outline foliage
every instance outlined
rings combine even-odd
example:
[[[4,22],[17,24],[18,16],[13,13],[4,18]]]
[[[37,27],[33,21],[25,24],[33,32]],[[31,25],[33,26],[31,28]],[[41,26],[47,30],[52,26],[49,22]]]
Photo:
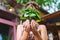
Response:
[[[39,7],[43,8],[41,7],[45,6],[49,6],[47,7],[54,9],[52,10],[57,10],[52,8],[52,3],[57,4],[57,1],[59,0],[16,0],[17,3],[21,3],[24,7],[27,2],[36,1],[34,2],[38,3]],[[58,5],[57,8],[60,9],[60,5]],[[58,2],[58,4],[59,4],[59,3]]]
[[[21,18],[20,17],[21,20],[32,19],[36,20],[36,22],[40,22],[41,20],[40,12],[37,10],[32,6],[31,5],[28,9],[24,8],[26,9],[23,8],[21,11],[22,15],[23,14]]]
[[[54,8],[53,10],[52,5],[52,3],[57,4],[57,0],[16,0],[16,2],[22,4],[23,6],[24,7],[26,3],[33,1],[36,1],[34,2],[38,3],[39,7],[42,8],[44,7],[42,6],[48,6],[50,8],[48,9],[49,11],[52,7],[53,11],[57,10]],[[36,12],[35,14],[34,13],[29,11],[29,10],[23,8],[23,10],[26,10],[22,12],[24,12],[24,13],[23,17],[24,15],[23,19],[27,19],[26,18],[27,17],[31,17],[32,19],[33,15],[35,17],[36,15],[35,16]],[[60,5],[59,3],[57,8],[60,9]],[[38,17],[37,15],[38,19],[40,18]],[[33,9],[32,8],[32,10],[33,10]],[[26,13],[26,14],[25,15],[25,13]],[[25,18],[24,18],[24,17],[25,17]],[[35,18],[34,18],[34,19],[35,19]]]
[[[43,8],[44,5],[45,7],[48,6],[50,8],[45,10],[48,10],[53,9],[53,11],[57,11],[56,10],[57,7],[58,11],[60,8],[60,3],[57,3],[58,0],[15,0],[16,2],[22,4],[23,6],[24,7],[27,2],[36,1],[34,2],[38,3],[39,7]],[[53,2],[56,6],[57,5],[56,8],[55,8],[51,7],[53,6],[52,4]],[[7,0],[3,0],[5,4],[7,4]],[[55,6],[54,6],[54,7],[55,7]]]
[[[60,9],[60,2],[58,5],[58,9]]]
[[[7,4],[7,0],[3,0],[4,4]]]

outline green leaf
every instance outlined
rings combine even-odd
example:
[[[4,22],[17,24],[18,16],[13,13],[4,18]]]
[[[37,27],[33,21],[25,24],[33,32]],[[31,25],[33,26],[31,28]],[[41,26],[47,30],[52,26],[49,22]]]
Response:
[[[24,14],[24,17],[28,17],[30,15]]]
[[[58,5],[58,9],[60,9],[60,2]]]
[[[4,4],[7,4],[7,0],[3,0]]]
[[[37,16],[33,13],[29,13],[29,17],[34,17]]]
[[[32,6],[28,8],[29,11],[33,10],[33,7]]]
[[[25,17],[20,17],[20,20],[24,21],[28,18]]]
[[[41,18],[40,14],[37,12],[36,14],[39,19]]]
[[[42,20],[36,20],[36,22],[40,22]]]
[[[16,0],[17,3],[20,3],[22,1],[20,0]]]

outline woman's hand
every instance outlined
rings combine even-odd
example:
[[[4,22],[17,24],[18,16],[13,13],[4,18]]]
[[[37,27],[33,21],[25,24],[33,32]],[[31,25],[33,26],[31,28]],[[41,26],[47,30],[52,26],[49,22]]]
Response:
[[[23,23],[24,29],[24,31],[29,32],[30,32],[30,24],[29,20],[27,20]]]
[[[30,24],[29,20],[27,20],[23,23],[24,29],[22,36],[20,40],[27,40],[30,32]]]
[[[31,22],[31,31],[36,32],[39,25],[38,23],[33,20]]]
[[[31,31],[33,32],[35,40],[42,40],[41,37],[41,36],[37,30],[37,29],[39,25],[38,23],[33,20],[31,22]]]

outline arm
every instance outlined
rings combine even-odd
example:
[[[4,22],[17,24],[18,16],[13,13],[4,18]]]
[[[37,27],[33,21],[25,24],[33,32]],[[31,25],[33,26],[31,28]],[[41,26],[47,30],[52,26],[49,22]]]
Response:
[[[27,40],[28,38],[29,33],[25,31],[24,31],[22,36],[20,40]]]
[[[44,25],[39,25],[38,29],[41,33],[42,40],[48,40],[47,31],[46,26]]]
[[[22,36],[20,40],[27,40],[29,35],[30,29],[30,27],[29,20],[27,20],[23,23],[24,29]]]
[[[41,36],[38,31],[35,31],[33,32],[35,40],[42,40]]]
[[[20,39],[22,35],[23,29],[23,25],[21,24],[17,26],[17,40],[21,40]]]
[[[35,40],[42,40],[41,36],[37,30],[37,28],[36,28],[38,24],[39,23],[36,23],[33,19],[31,22],[31,31],[33,32]]]

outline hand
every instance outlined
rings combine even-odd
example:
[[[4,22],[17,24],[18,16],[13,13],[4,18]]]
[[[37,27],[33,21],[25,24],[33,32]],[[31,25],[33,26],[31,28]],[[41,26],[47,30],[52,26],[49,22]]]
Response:
[[[33,20],[31,22],[31,30],[34,34],[36,32],[39,25],[38,23]]]
[[[27,20],[23,23],[24,29],[26,32],[30,32],[30,24],[29,20]]]
[[[33,20],[31,22],[31,31],[33,32],[35,40],[42,40],[41,37],[41,36],[37,30],[37,29],[39,25],[38,23]]]
[[[24,29],[23,34],[20,40],[27,40],[29,35],[30,29],[30,25],[29,20],[26,20],[23,24]]]

